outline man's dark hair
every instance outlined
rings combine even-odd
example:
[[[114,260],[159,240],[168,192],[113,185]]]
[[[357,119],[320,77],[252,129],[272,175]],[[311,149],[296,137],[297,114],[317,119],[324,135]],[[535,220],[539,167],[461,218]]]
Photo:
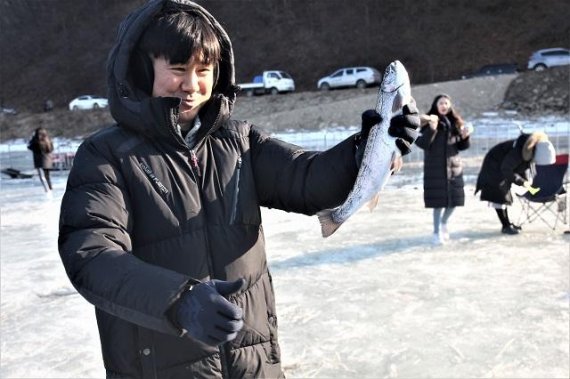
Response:
[[[204,63],[208,64],[213,63],[215,66],[221,57],[221,50],[217,35],[213,27],[205,18],[194,13],[181,11],[175,9],[172,11],[166,11],[162,13],[151,23],[142,36],[138,46],[140,50],[155,57],[163,57],[173,64],[186,63],[195,52],[201,52]]]
[[[200,53],[200,57],[204,63],[214,65],[214,83],[217,83],[219,72],[219,62],[221,58],[221,45],[213,26],[204,16],[190,11],[183,11],[174,6],[159,13],[145,31],[138,42],[138,46],[132,57],[133,78],[139,88],[151,94],[154,77],[152,63],[148,57],[152,56],[156,58],[162,57],[172,64],[185,64],[195,53]]]

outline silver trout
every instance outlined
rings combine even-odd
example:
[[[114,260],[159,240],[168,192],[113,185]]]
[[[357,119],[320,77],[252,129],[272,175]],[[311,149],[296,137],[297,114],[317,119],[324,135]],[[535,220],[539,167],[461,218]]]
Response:
[[[379,91],[376,110],[382,118],[381,122],[371,128],[365,148],[360,168],[354,185],[346,200],[337,208],[317,213],[321,226],[322,236],[326,238],[334,233],[341,225],[367,202],[373,201],[372,209],[376,204],[377,200],[376,194],[383,189],[393,171],[393,163],[401,162],[400,152],[395,143],[396,139],[387,134],[391,118],[402,111],[403,106],[413,101],[411,94],[411,87],[408,73],[402,64],[396,60],[386,67]]]

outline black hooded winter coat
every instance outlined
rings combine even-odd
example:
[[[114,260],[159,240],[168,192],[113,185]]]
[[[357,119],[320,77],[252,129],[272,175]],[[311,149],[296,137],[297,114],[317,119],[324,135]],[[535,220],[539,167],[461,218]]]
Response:
[[[463,164],[458,152],[470,147],[470,138],[462,139],[455,125],[449,119],[441,117],[436,130],[432,130],[428,125],[422,126],[420,135],[415,143],[424,150],[424,202],[426,208],[439,208],[463,206],[465,201],[463,173]]]
[[[529,180],[527,176],[527,172],[532,166],[531,162],[534,154],[533,147],[538,139],[538,134],[525,134],[520,135],[517,139],[505,141],[491,148],[484,158],[477,181],[476,192],[481,191],[480,199],[499,204],[506,204],[511,205],[513,201],[512,195],[510,191],[512,184],[522,185],[525,181]]]
[[[200,113],[202,124],[195,149],[190,150],[176,130],[178,98],[146,98],[129,80],[129,56],[144,27],[167,1],[158,0],[149,2],[127,18],[121,26],[117,43],[109,58],[108,70],[110,110],[118,124],[90,136],[78,149],[61,205],[59,251],[68,276],[79,293],[95,306],[106,372],[109,378],[273,378],[282,376],[272,280],[267,264],[260,210],[262,206],[311,215],[320,210],[337,206],[347,197],[357,175],[353,137],[324,152],[308,152],[296,146],[273,139],[251,124],[230,119],[235,96],[233,57],[230,40],[217,21],[202,8],[188,1],[178,1],[208,19],[218,33],[223,50],[218,83],[213,97]],[[218,348],[205,345],[188,337],[182,337],[167,315],[187,284],[193,280],[205,281],[213,278],[232,281],[244,277],[247,285],[228,299],[243,309],[245,326],[234,340]]]

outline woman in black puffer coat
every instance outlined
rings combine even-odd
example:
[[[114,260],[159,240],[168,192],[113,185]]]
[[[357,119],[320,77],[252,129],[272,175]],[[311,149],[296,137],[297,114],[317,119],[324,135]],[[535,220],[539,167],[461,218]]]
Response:
[[[428,113],[422,117],[422,126],[420,136],[416,141],[417,145],[424,150],[424,196],[425,208],[434,208],[433,215],[434,230],[433,243],[438,244],[444,244],[449,238],[447,227],[447,222],[456,206],[464,206],[465,198],[464,191],[463,166],[458,152],[470,147],[469,130],[464,126],[464,122],[460,115],[453,109],[450,97],[444,94],[436,96]]]

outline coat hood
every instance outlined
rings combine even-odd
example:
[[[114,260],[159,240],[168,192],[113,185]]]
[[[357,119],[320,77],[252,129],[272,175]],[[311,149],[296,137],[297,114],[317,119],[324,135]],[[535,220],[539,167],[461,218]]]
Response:
[[[180,100],[176,98],[166,97],[153,98],[136,86],[130,78],[131,65],[129,63],[139,40],[146,28],[157,14],[168,4],[174,4],[202,16],[211,24],[217,35],[221,46],[221,58],[219,64],[219,77],[211,99],[201,111],[200,116],[203,125],[207,125],[209,129],[217,127],[213,122],[220,119],[219,115],[229,117],[234,104],[238,87],[235,86],[234,59],[231,42],[226,32],[214,17],[200,5],[186,0],[150,0],[144,5],[131,12],[119,26],[116,42],[109,55],[107,63],[107,74],[109,105],[112,116],[121,126],[152,136],[171,134],[174,126],[178,121],[178,107]]]
[[[522,150],[522,156],[525,161],[529,161],[533,160],[535,153],[536,148],[539,143],[548,142],[548,137],[545,133],[541,132],[533,132],[528,135],[528,137],[524,143]]]

